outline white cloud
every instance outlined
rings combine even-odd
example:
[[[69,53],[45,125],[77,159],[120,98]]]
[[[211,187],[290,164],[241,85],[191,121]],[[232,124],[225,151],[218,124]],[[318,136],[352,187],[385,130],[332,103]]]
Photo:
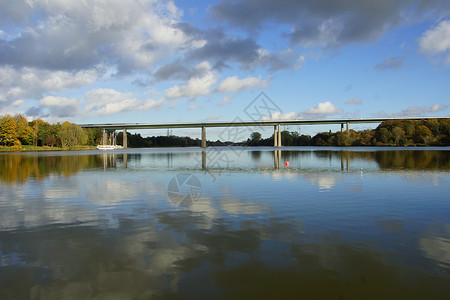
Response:
[[[356,97],[351,99],[350,99],[345,102],[345,104],[354,104],[358,105],[362,104],[362,102],[360,98]]]
[[[378,115],[376,116],[389,117],[415,117],[422,116],[427,113],[435,113],[445,111],[448,107],[449,109],[450,105],[438,104],[434,104],[434,105],[427,107],[413,106],[396,113],[389,113],[381,112],[375,115]]]
[[[284,113],[280,112],[276,112],[269,116],[267,115],[261,117],[260,120],[292,120],[305,119],[318,118],[316,119],[324,118],[330,115],[341,114],[343,113],[343,110],[335,107],[331,102],[327,101],[328,102],[323,102],[319,103],[314,107],[299,113],[293,112]]]
[[[450,65],[450,20],[446,20],[441,22],[435,27],[425,32],[419,40],[419,50],[420,52],[430,56],[441,55],[444,57],[443,60],[446,65]]]
[[[331,115],[341,114],[343,112],[342,109],[339,109],[334,106],[330,101],[325,101],[327,102],[322,102],[318,103],[316,107],[311,108],[305,111],[300,113],[299,116],[301,118],[322,118]]]
[[[132,110],[139,110],[158,109],[163,104],[163,100],[151,100],[151,99],[144,101],[136,99],[132,93],[124,93],[111,89],[95,89],[86,93],[85,100],[88,103],[83,112],[86,114],[109,115]]]
[[[34,118],[41,118],[48,121],[52,120],[54,121],[67,120],[68,118],[72,118],[76,116],[78,112],[81,101],[73,98],[60,97],[50,96],[46,96],[39,101],[39,106],[29,108],[26,113],[27,117]]]
[[[177,86],[179,85],[174,86],[170,88],[165,91],[166,97],[171,98],[194,97],[210,94],[212,85],[217,82],[217,75],[213,72],[209,63],[207,62],[203,62],[195,67],[200,75],[196,75],[189,79],[185,85]]]
[[[52,96],[48,96],[40,100],[40,104],[41,106],[54,107],[58,107],[73,106],[77,105],[79,101],[73,98],[57,97]]]
[[[261,120],[265,121],[274,120],[294,120],[298,118],[298,114],[294,112],[284,113],[279,112],[275,112],[270,116],[266,115],[261,117]]]
[[[194,105],[192,105],[188,107],[188,110],[191,111],[197,109],[201,109],[205,107],[201,105],[200,106]]]
[[[226,104],[231,104],[232,100],[232,97],[230,95],[226,95],[220,102],[218,102],[216,106],[224,106]]]
[[[30,66],[48,69],[70,70],[86,68],[99,64],[116,65],[120,71],[129,72],[135,70],[149,70],[158,59],[169,57],[179,49],[188,49],[197,47],[200,42],[188,36],[176,26],[182,16],[182,12],[176,8],[172,1],[136,0],[108,1],[93,0],[91,1],[39,1],[24,5],[20,9],[24,12],[17,16],[10,16],[17,25],[15,30],[20,32],[16,38],[8,40],[3,46],[5,50],[9,51],[8,62],[14,66]]]
[[[14,101],[11,105],[15,107],[22,105],[24,102],[24,100],[23,99],[19,99],[19,100]]]
[[[92,83],[101,75],[94,69],[84,70],[75,72],[42,70],[35,68],[31,68],[25,67],[17,70],[9,66],[0,66],[0,102],[9,103],[25,98],[40,99],[42,95],[50,92],[66,90],[81,87]]]
[[[236,76],[232,76],[226,78],[222,81],[217,89],[218,92],[224,93],[228,93],[232,92],[234,93],[238,92],[242,90],[248,90],[256,87],[263,88],[267,87],[271,79],[262,80],[261,77],[255,78],[257,77],[248,77],[240,79]]]

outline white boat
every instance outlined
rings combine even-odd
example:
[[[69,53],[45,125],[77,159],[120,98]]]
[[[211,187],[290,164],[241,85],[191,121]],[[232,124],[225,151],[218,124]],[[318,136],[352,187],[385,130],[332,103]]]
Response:
[[[123,146],[117,145],[99,145],[98,144],[97,149],[102,150],[110,150],[119,149],[123,149]]]

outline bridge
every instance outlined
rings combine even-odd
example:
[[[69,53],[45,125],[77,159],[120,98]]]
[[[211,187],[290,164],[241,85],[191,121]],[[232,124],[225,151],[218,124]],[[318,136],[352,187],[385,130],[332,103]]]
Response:
[[[127,130],[136,129],[159,129],[182,128],[201,128],[201,134],[202,138],[201,147],[206,149],[206,128],[209,127],[215,128],[220,127],[239,127],[246,126],[257,127],[274,126],[274,147],[281,147],[281,126],[296,125],[308,125],[331,124],[341,124],[341,132],[344,131],[344,124],[346,124],[346,130],[349,131],[349,124],[378,123],[391,120],[416,120],[439,119],[447,119],[450,117],[410,117],[406,118],[380,118],[340,119],[327,119],[293,120],[277,120],[255,121],[218,122],[174,123],[144,124],[146,123],[118,123],[96,124],[79,124],[80,127],[85,128],[101,128],[103,131],[103,145],[111,144],[115,144],[116,140],[115,130],[123,130],[123,147],[127,148]]]

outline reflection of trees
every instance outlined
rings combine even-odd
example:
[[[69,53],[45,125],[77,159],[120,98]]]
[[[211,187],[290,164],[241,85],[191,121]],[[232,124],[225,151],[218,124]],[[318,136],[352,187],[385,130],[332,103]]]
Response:
[[[417,150],[399,150],[395,151],[382,151],[374,152],[375,159],[379,164],[381,168],[398,169],[415,169],[446,170],[450,169],[450,156],[448,151],[433,151],[423,150],[425,151]]]
[[[7,183],[21,182],[21,183],[25,182],[31,178],[41,179],[51,174],[55,174],[63,176],[69,176],[83,169],[103,166],[103,162],[100,156],[92,155],[63,156],[39,156],[17,155],[0,155],[0,180]]]
[[[356,160],[371,161],[376,161],[381,168],[396,169],[415,169],[446,170],[450,169],[450,156],[448,151],[430,150],[399,150],[377,151],[376,152],[370,151],[331,151],[315,151],[313,152],[316,157],[323,160],[334,158],[339,158],[348,161]]]

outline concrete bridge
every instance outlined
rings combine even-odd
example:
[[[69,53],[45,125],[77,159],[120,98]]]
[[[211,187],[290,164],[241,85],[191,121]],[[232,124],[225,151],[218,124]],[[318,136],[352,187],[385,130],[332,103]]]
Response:
[[[379,123],[390,120],[415,120],[438,119],[447,119],[450,117],[411,117],[407,118],[371,118],[349,119],[329,119],[307,120],[279,120],[257,121],[220,122],[208,122],[186,123],[164,123],[156,124],[134,123],[118,123],[96,124],[79,124],[80,127],[85,128],[103,128],[103,145],[115,143],[115,130],[123,130],[123,147],[127,148],[127,138],[126,131],[132,129],[159,129],[182,128],[201,128],[201,132],[202,140],[201,147],[206,149],[206,127],[235,127],[250,126],[254,127],[269,126],[274,126],[274,147],[281,147],[281,126],[294,125],[308,125],[331,124],[341,124],[341,131],[344,131],[344,123],[346,126],[346,130],[349,131],[349,124],[375,123]]]

